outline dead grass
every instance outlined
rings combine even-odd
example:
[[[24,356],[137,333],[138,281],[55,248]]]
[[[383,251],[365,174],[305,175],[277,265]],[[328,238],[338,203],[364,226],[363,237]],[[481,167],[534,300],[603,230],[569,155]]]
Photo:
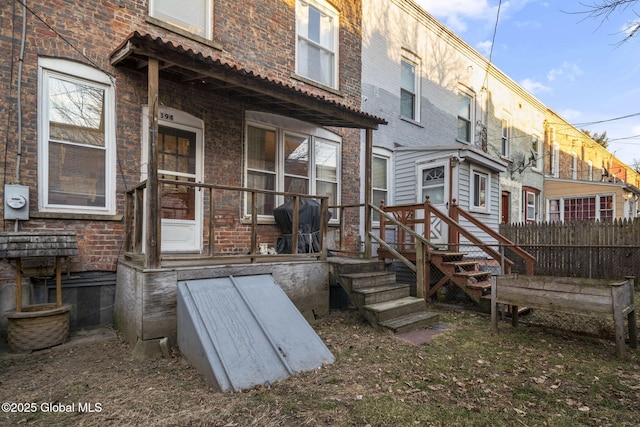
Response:
[[[441,319],[452,327],[427,343],[417,346],[385,332],[372,329],[352,310],[334,312],[313,326],[337,359],[334,364],[317,370],[298,374],[275,384],[259,386],[237,393],[221,393],[210,388],[198,373],[181,358],[178,352],[170,359],[134,361],[129,346],[117,339],[63,346],[25,356],[0,360],[0,397],[2,402],[35,403],[38,409],[35,413],[0,413],[0,425],[79,426],[387,426],[637,426],[640,422],[640,376],[638,350],[630,350],[625,360],[616,359],[613,341],[556,330],[523,326],[516,329],[501,323],[499,334],[491,334],[488,317],[476,313],[442,310]],[[50,403],[75,404],[74,411],[65,413],[42,412],[41,407]],[[80,412],[78,403],[100,404],[101,412]]]

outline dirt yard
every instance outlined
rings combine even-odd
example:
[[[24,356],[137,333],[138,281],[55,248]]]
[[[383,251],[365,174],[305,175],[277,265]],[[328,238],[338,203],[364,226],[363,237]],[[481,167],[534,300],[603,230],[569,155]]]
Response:
[[[0,399],[3,403],[0,425],[77,426],[296,426],[541,425],[563,426],[588,425],[636,425],[640,420],[640,380],[637,350],[632,350],[628,360],[617,361],[611,341],[557,334],[523,327],[515,330],[503,325],[499,335],[490,334],[488,317],[471,313],[443,312],[442,318],[451,328],[425,343],[417,345],[386,332],[374,330],[352,310],[336,310],[313,327],[336,357],[335,364],[296,375],[274,384],[257,386],[237,393],[222,393],[211,388],[194,368],[190,367],[175,348],[172,358],[137,361],[133,359],[130,347],[112,330],[106,328],[76,337],[66,344],[27,355],[2,354],[0,358]]]

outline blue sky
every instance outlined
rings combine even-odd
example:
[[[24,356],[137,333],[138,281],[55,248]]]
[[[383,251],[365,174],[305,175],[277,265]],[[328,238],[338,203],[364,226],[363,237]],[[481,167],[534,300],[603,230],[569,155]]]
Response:
[[[587,10],[583,4],[590,4],[600,0],[564,0],[560,1],[524,0],[503,0],[492,53],[493,64],[550,108],[578,128],[600,133],[606,131],[610,139],[609,150],[625,163],[630,164],[640,160],[640,35],[622,44],[624,25],[640,16],[640,1],[633,7],[613,14],[605,21],[578,13]],[[469,44],[488,58],[490,53],[499,0],[414,0]],[[631,115],[635,115],[626,119],[610,120]]]

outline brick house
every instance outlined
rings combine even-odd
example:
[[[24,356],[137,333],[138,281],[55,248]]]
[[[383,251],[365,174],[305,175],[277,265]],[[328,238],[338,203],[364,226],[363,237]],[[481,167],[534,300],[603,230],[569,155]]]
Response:
[[[66,259],[65,268],[68,272],[118,271],[115,301],[115,320],[131,343],[175,335],[175,288],[181,266],[202,257],[255,255],[260,242],[272,249],[283,232],[274,223],[273,210],[294,195],[318,195],[329,206],[360,202],[360,129],[369,134],[385,121],[360,111],[361,2],[342,0],[254,0],[240,4],[230,0],[212,0],[178,8],[168,1],[35,2],[25,6],[17,0],[3,3],[0,9],[0,53],[4,59],[0,71],[0,130],[5,146],[2,152],[4,185],[17,185],[28,188],[28,219],[18,221],[5,219],[2,232],[64,230],[76,233],[79,256]],[[259,265],[276,276],[305,317],[328,310],[327,266],[316,258],[295,264],[295,275],[283,262]],[[3,295],[11,292],[15,273],[12,261],[3,260],[0,271]],[[358,217],[344,216],[342,226],[352,248],[358,244]],[[143,213],[135,217],[125,193],[141,184],[145,187],[135,208]],[[328,235],[337,231],[337,215],[332,215]],[[255,267],[255,259],[240,258],[228,263],[247,262]],[[231,268],[216,274],[211,269],[201,275],[231,274]],[[259,193],[246,192],[242,188],[258,189]],[[291,281],[291,274],[304,279]]]

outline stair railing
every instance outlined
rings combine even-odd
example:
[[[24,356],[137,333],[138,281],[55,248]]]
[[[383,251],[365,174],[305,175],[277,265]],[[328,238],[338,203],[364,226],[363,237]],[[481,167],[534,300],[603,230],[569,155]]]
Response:
[[[459,225],[458,220],[461,216],[499,242],[501,253],[499,253],[485,245],[479,245],[484,251],[495,259],[500,262],[504,273],[508,275],[514,262],[504,257],[503,248],[508,247],[525,262],[525,274],[529,276],[534,274],[534,267],[535,257],[507,238],[489,227],[465,210],[460,207],[455,199],[452,200],[449,217],[458,225],[449,228],[449,239],[450,245],[459,245],[459,238],[461,233],[469,240],[477,244],[474,240],[479,240],[469,232]],[[439,218],[444,220],[443,216],[446,216],[433,206],[429,206]],[[474,239],[468,237],[472,235]]]
[[[416,274],[416,296],[420,298],[425,298],[427,288],[429,279],[429,271],[430,253],[432,249],[437,249],[439,248],[410,227],[406,225],[392,215],[380,208],[372,204],[368,207],[380,215],[380,237],[373,232],[369,232],[369,236],[388,251]],[[401,243],[399,238],[397,243],[403,247],[406,243],[405,239],[407,235],[411,241],[415,246],[416,259],[415,264],[386,242],[385,238],[387,223],[391,223],[397,227],[400,232],[398,234],[403,236]]]

